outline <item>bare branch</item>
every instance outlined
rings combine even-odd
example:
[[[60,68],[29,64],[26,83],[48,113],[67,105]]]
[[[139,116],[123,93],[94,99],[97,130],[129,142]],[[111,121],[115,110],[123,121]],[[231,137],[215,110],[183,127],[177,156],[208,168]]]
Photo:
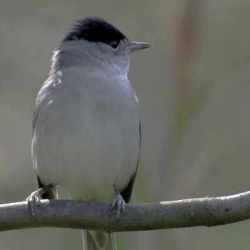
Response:
[[[28,228],[43,227],[85,228],[92,229],[98,229],[110,231],[126,231],[149,230],[199,226],[213,226],[227,224],[245,220],[250,218],[250,191],[242,193],[228,196],[209,198],[198,198],[156,203],[139,204],[127,205],[124,213],[117,217],[111,212],[109,204],[99,203],[88,203],[65,200],[52,200],[54,201],[43,200],[35,206],[35,215],[32,217],[27,201],[21,202],[5,204],[0,205],[0,231]]]

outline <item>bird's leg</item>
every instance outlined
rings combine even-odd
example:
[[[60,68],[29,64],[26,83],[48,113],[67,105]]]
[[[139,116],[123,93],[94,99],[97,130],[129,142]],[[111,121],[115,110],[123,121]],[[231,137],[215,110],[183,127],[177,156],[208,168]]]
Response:
[[[126,203],[123,198],[121,194],[119,193],[118,192],[112,203],[112,205],[111,210],[115,212],[118,217],[122,212],[126,211],[125,210],[125,207]]]
[[[50,191],[51,187],[49,186],[43,186],[45,187],[41,187],[31,193],[26,199],[26,200],[28,203],[28,207],[32,216],[35,216],[35,208],[38,204],[39,206],[40,201],[43,197],[44,194]]]
[[[45,192],[44,188],[40,188],[36,190],[31,193],[26,199],[26,200],[28,203],[28,207],[30,212],[32,216],[35,216],[35,206],[40,203],[41,198],[43,193]]]

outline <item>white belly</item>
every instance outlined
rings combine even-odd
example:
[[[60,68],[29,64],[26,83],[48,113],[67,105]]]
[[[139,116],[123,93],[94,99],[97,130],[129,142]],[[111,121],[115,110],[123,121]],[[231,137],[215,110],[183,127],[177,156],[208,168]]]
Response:
[[[86,84],[83,89],[81,84],[74,86],[59,86],[46,90],[45,97],[41,103],[35,125],[32,143],[32,149],[35,169],[44,184],[49,184],[60,185],[67,190],[74,199],[106,201],[111,201],[115,195],[115,191],[120,191],[125,188],[134,172],[135,172],[139,149],[139,123],[137,105],[132,89],[127,86],[102,82],[93,82],[90,84]]]

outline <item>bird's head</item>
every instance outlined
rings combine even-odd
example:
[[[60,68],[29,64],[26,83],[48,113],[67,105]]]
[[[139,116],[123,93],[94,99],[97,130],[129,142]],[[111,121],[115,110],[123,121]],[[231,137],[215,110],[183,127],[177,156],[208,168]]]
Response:
[[[91,57],[99,60],[100,61],[106,62],[114,64],[128,64],[129,56],[132,52],[148,48],[149,44],[148,43],[132,41],[125,36],[124,34],[111,24],[100,18],[96,17],[89,17],[77,21],[66,35],[61,43],[61,47],[65,47],[69,50],[75,51],[74,56],[75,58],[83,52],[91,61]]]

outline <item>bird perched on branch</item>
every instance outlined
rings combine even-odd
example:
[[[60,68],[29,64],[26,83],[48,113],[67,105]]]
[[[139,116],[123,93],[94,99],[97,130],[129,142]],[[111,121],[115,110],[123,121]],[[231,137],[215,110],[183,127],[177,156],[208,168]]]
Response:
[[[130,198],[140,158],[141,138],[141,126],[138,109],[138,100],[127,76],[129,69],[129,57],[132,52],[150,47],[147,43],[131,41],[113,25],[100,18],[89,17],[77,22],[67,34],[53,54],[49,76],[41,88],[37,96],[33,124],[32,151],[33,166],[38,180],[39,189],[30,196],[31,199],[38,198],[52,199],[56,197],[56,187],[61,186],[70,193],[72,199],[88,201],[111,202],[113,209],[117,215],[124,210],[125,204]],[[86,250],[108,250],[115,249],[111,234],[98,231],[85,231],[84,236]]]

